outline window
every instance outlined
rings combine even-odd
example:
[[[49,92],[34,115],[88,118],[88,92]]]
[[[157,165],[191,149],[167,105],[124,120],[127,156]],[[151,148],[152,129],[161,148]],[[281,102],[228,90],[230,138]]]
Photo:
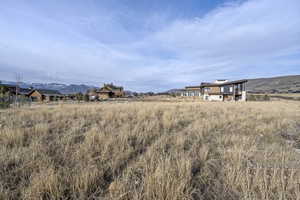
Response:
[[[210,90],[210,88],[204,88],[205,93],[206,92],[209,92]]]
[[[38,98],[34,96],[31,96],[31,100],[34,101],[38,101]]]
[[[224,87],[221,87],[221,91],[223,94],[224,90]]]
[[[230,90],[230,92],[233,92],[233,89],[231,85]]]

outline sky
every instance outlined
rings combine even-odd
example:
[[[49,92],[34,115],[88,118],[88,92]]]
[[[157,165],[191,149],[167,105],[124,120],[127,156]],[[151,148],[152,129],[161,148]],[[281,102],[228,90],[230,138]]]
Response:
[[[162,0],[20,0],[2,0],[0,7],[0,79],[14,81],[17,74],[21,76],[23,82],[62,83],[86,84],[99,86],[105,83],[113,83],[124,86],[127,90],[142,91],[163,91],[173,88],[182,88],[188,85],[198,85],[202,82],[208,82],[217,79],[227,79],[232,80],[250,78],[300,74],[300,0]]]

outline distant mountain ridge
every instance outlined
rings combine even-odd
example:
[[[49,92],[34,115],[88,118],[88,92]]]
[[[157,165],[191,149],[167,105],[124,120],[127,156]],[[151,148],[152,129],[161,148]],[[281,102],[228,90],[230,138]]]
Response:
[[[293,75],[289,76],[281,76],[277,77],[265,78],[249,79],[247,85],[247,91],[258,93],[300,93],[300,75]]]
[[[44,89],[57,90],[63,94],[73,94],[81,92],[82,93],[86,93],[88,89],[98,88],[95,86],[80,84],[81,85],[73,84],[69,84],[51,83],[29,83],[21,82],[20,85],[20,87],[25,88],[29,88],[31,87],[37,89]],[[5,84],[17,85],[16,84],[16,82],[2,80],[1,82]]]

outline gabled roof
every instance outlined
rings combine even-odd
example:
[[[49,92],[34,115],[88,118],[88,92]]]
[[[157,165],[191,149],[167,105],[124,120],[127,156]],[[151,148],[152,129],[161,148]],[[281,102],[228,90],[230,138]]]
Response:
[[[34,90],[33,90],[29,93],[31,94],[35,91],[36,91],[43,95],[48,96],[58,96],[62,95],[59,91],[55,90],[43,89],[36,89]]]
[[[113,91],[109,89],[105,88],[102,88],[98,90],[97,93],[113,93]]]
[[[18,94],[19,92],[19,94],[28,95],[32,90],[33,89],[25,88],[19,88]]]
[[[243,80],[229,81],[231,82],[217,83],[203,83],[202,82],[201,87],[218,86],[221,86],[235,84],[244,83],[249,81],[245,79],[241,79]]]
[[[102,88],[107,88],[113,90],[119,89],[123,89],[123,87],[112,85],[114,84],[104,84],[104,87]]]
[[[104,84],[104,86],[98,90],[97,89],[97,93],[112,93],[116,91],[114,90],[123,90],[123,87],[116,86],[112,84]]]

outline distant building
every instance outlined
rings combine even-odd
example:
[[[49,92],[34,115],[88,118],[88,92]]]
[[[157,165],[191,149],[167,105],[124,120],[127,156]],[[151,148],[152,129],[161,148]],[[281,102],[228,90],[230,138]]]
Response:
[[[246,101],[246,84],[247,80],[243,80],[231,81],[224,80],[222,81],[217,81],[213,83],[205,83],[201,84],[201,88],[203,96],[203,99],[209,101]]]
[[[11,96],[15,96],[17,94],[20,96],[28,97],[28,94],[33,90],[30,88],[20,88],[15,85],[3,84],[0,83],[0,86],[2,86],[8,89],[9,95]]]
[[[35,89],[31,91],[28,96],[33,100],[31,101],[54,101],[61,100],[65,97],[60,92],[56,90],[40,89]]]
[[[201,83],[201,85],[197,86],[188,86],[183,90],[181,90],[181,92],[180,96],[195,97],[199,97],[206,101],[245,101],[246,99],[246,84],[247,80],[227,81],[229,80],[218,80],[212,83]]]
[[[98,100],[99,99],[97,91],[97,89],[93,88],[94,89],[89,89],[87,92],[88,97],[89,95],[89,100],[91,101]]]
[[[111,83],[112,84],[104,84],[104,86],[99,89],[94,89],[89,91],[88,93],[90,100],[104,99],[113,98],[118,98],[126,96],[123,88],[124,87],[116,86]]]
[[[181,96],[192,97],[200,97],[201,95],[201,87],[199,86],[188,86],[183,90],[181,90]]]
[[[18,95],[20,95],[24,97],[28,97],[30,93],[32,90],[31,88],[19,88],[18,91]]]
[[[0,84],[0,86],[6,88],[7,92],[8,90],[9,95],[11,95],[11,96],[15,94],[16,94],[17,89],[16,85],[2,84]]]

